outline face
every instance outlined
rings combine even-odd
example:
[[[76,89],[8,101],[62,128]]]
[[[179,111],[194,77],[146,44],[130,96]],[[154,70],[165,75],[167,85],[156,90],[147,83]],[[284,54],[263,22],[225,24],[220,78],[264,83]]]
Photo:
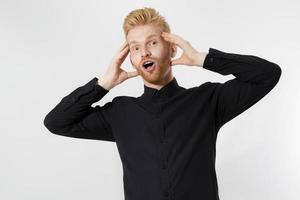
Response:
[[[129,31],[126,37],[127,43],[129,44],[130,58],[131,63],[141,76],[144,80],[150,83],[155,84],[161,83],[166,77],[172,73],[170,62],[172,57],[176,56],[176,48],[175,44],[171,44],[163,39],[161,35],[162,31],[160,27],[152,25],[142,25],[135,27]],[[148,59],[154,62],[154,65],[150,68],[146,69],[143,65],[143,62]]]

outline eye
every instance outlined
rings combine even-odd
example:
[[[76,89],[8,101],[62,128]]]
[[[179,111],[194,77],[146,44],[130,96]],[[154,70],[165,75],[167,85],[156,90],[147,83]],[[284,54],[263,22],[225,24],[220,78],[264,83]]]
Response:
[[[154,40],[150,42],[152,43],[150,44],[154,44],[154,46],[157,42]]]
[[[140,49],[136,46],[134,46],[131,48],[132,50],[133,51]]]

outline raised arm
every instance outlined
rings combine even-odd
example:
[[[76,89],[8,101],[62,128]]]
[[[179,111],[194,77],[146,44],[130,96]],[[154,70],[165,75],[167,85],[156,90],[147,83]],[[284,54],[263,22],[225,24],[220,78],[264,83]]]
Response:
[[[227,75],[231,74],[236,77],[223,83],[213,83],[214,91],[211,99],[211,103],[215,116],[216,122],[218,129],[226,123],[256,103],[272,90],[279,80],[281,73],[281,68],[276,64],[259,57],[251,55],[244,55],[224,52],[210,47],[209,52],[204,61],[203,68],[216,72],[223,75]]]
[[[162,34],[163,39],[181,48],[183,51],[180,57],[171,61],[171,65],[184,65],[201,67],[218,73],[224,75],[228,75],[232,74],[236,77],[224,83],[210,82],[210,86],[213,87],[213,92],[211,100],[212,109],[215,115],[216,124],[218,129],[227,122],[235,117],[257,102],[273,89],[272,88],[278,83],[281,73],[281,68],[276,64],[259,57],[251,55],[245,55],[223,52],[213,48],[209,48],[209,53],[197,51],[189,42],[178,35],[164,32]]]
[[[112,102],[108,102],[102,106],[97,105],[94,107],[90,106],[95,102],[96,102],[103,98],[108,92],[108,90],[98,84],[98,79],[99,78],[95,77],[83,86],[79,87],[65,97],[48,113],[44,119],[44,124],[49,131],[55,134],[65,136],[77,138],[90,139],[102,140],[109,141],[115,141],[109,121],[108,117],[113,108],[112,106]]]
[[[108,68],[104,75],[99,79],[96,77],[91,80],[86,84],[78,88],[61,100],[46,116],[44,120],[44,124],[52,133],[60,135],[78,138],[93,139],[111,141],[115,141],[111,126],[111,123],[114,118],[114,99],[110,102],[108,102],[102,106],[98,105],[94,107],[91,106],[93,103],[99,101],[109,90],[128,79],[139,75],[137,71],[128,72],[122,69],[121,65],[129,53],[128,43],[125,41],[121,47],[116,53],[112,59]]]

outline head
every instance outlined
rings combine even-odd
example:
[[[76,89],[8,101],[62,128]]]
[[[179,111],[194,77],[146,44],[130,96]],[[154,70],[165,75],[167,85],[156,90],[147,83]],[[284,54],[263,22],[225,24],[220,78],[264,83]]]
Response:
[[[146,7],[142,9],[138,9],[134,10],[127,15],[124,21],[123,28],[125,34],[126,40],[129,45],[129,51],[130,59],[132,66],[136,69],[143,79],[145,83],[154,84],[163,84],[167,82],[173,78],[172,71],[171,60],[176,54],[176,45],[170,43],[163,39],[161,35],[162,32],[166,32],[170,33],[170,29],[168,24],[162,16],[154,9]],[[145,60],[150,60],[154,62],[153,69],[152,71],[147,71],[143,64]]]

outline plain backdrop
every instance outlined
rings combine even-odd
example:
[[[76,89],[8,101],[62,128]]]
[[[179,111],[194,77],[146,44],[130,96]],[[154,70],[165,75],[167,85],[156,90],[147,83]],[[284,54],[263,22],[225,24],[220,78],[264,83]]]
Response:
[[[242,1],[187,1],[147,1],[52,0],[0,0],[0,88],[1,94],[0,125],[0,199],[11,200],[77,200],[88,199],[123,200],[122,167],[116,144],[111,142],[70,138],[52,134],[43,125],[43,118],[61,99],[96,76],[102,76],[115,53],[123,43],[125,38],[122,28],[124,18],[132,10],[148,6],[154,8],[162,14],[169,23],[172,33],[179,35],[188,41],[199,51],[207,51],[211,47],[227,52],[256,55],[278,64],[282,70],[280,81],[270,93],[253,106],[226,124],[220,129],[217,141],[217,154],[216,167],[220,199],[225,200],[293,200],[298,198],[300,183],[299,113],[300,97],[299,93],[300,13],[300,1],[264,1],[260,0]],[[222,82],[234,78],[232,75],[224,76],[202,68],[179,65],[174,67],[173,72],[180,85],[187,88],[199,85],[207,81],[217,81]],[[114,88],[102,99],[93,105],[102,105],[116,96],[125,95],[138,97],[143,91],[143,83],[141,77],[135,77]],[[133,70],[128,56],[122,68],[128,70]],[[181,55],[179,48],[176,58]]]

